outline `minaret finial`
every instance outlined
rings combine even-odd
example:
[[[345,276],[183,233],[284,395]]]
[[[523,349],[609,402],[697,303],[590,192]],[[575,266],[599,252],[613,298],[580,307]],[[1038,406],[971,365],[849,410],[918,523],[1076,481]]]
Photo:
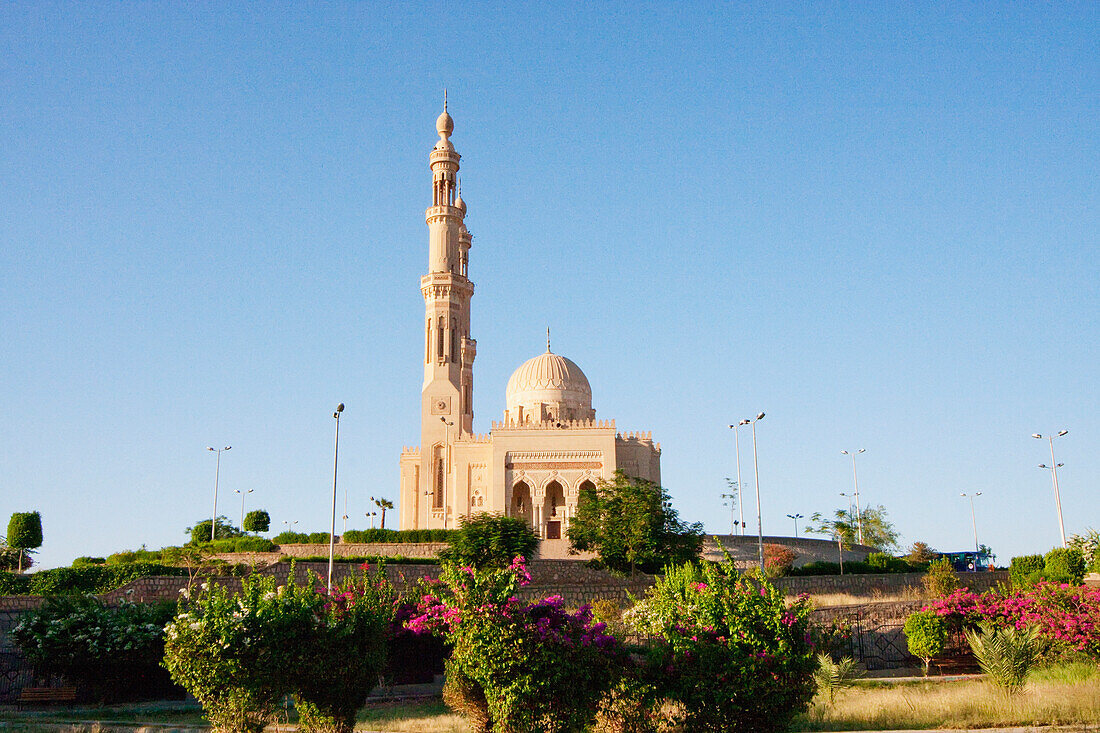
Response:
[[[547,353],[551,353],[550,331],[550,327],[548,325],[547,330]]]
[[[448,93],[446,88],[445,87],[444,94],[444,111],[447,112],[448,108]]]

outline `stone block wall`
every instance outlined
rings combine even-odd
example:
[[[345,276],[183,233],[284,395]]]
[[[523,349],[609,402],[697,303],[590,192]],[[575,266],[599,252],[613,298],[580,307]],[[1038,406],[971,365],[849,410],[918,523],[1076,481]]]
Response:
[[[819,576],[801,576],[778,578],[775,584],[790,596],[805,593],[810,595],[844,593],[856,596],[872,596],[878,593],[888,594],[900,592],[907,588],[920,588],[924,573],[893,573],[889,574],[859,574]],[[1009,571],[994,571],[990,572],[968,573],[960,574],[961,584],[976,592],[983,592],[992,588],[998,583],[1009,581]]]
[[[739,568],[758,566],[759,560],[759,538],[754,535],[708,535],[704,542],[702,555],[706,560],[719,561],[723,559],[721,548],[726,550]],[[763,536],[763,544],[783,545],[796,554],[794,566],[799,567],[812,562],[839,562],[840,554],[836,541],[804,537]],[[875,548],[859,545],[852,545],[845,548],[843,554],[844,561],[864,561]]]

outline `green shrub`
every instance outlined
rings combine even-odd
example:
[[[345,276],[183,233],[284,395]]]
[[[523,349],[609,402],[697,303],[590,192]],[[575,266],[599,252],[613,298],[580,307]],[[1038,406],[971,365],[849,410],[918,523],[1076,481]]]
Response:
[[[68,683],[77,686],[82,695],[100,703],[139,699],[162,699],[167,695],[182,697],[182,690],[173,687],[160,665],[164,652],[163,627],[176,613],[175,603],[145,604],[120,603],[117,607],[107,607],[92,596],[69,595],[48,598],[42,608],[26,613],[12,630],[12,637],[38,676],[62,675]]]
[[[277,545],[294,544],[304,544],[308,543],[308,534],[291,531],[285,531],[272,538],[272,542]]]
[[[1020,588],[1033,585],[1041,579],[1044,568],[1044,559],[1042,555],[1027,555],[1012,558],[1010,568],[1010,580],[1013,587]]]
[[[539,540],[530,525],[522,519],[482,512],[461,520],[461,527],[451,540],[450,546],[439,554],[440,560],[481,569],[509,567],[515,557],[523,557],[525,561],[530,559],[537,549]]]
[[[943,653],[948,637],[947,622],[933,611],[926,610],[913,613],[907,617],[904,627],[909,653],[923,660],[923,672],[927,677],[931,658]]]
[[[212,543],[204,543],[203,547],[209,547],[214,553],[272,552],[276,551],[276,545],[273,541],[261,537],[244,536],[235,538],[218,540]]]
[[[949,559],[945,557],[932,561],[929,565],[928,570],[922,579],[922,584],[927,592],[934,597],[942,597],[948,595],[960,587],[960,580]]]
[[[164,663],[175,681],[182,685],[202,704],[205,713],[218,732],[258,732],[273,719],[281,700],[293,693],[300,718],[299,730],[344,733],[352,729],[355,716],[384,666],[389,623],[393,610],[393,589],[378,574],[349,579],[329,594],[312,574],[308,586],[298,586],[292,580],[278,589],[270,576],[253,576],[244,580],[240,593],[231,593],[219,584],[205,589],[167,626]]]
[[[123,551],[107,556],[106,561],[107,565],[113,565],[128,564],[137,562],[144,563],[161,563],[164,558],[164,550],[160,550],[152,551],[144,549],[140,549],[135,551]]]
[[[197,545],[211,541],[211,519],[203,519],[185,530],[190,536],[189,544]],[[240,536],[244,533],[232,524],[226,516],[217,516],[213,539],[227,539]]]
[[[71,565],[74,568],[78,568],[90,566],[104,565],[106,562],[105,558],[99,557],[81,556],[74,559]]]
[[[877,572],[886,573],[901,573],[912,572],[916,569],[913,564],[904,558],[895,557],[887,553],[879,552],[873,552],[868,555],[866,562],[869,567],[875,568]],[[918,566],[923,563],[917,563]]]
[[[657,663],[654,679],[664,697],[681,705],[681,722],[686,730],[713,731],[785,731],[793,717],[807,706],[814,693],[813,673],[817,666],[810,640],[810,607],[803,598],[788,606],[784,594],[759,576],[758,570],[742,576],[728,559],[720,564],[669,566],[643,599],[622,616],[635,633],[657,640],[649,664]]]
[[[92,565],[84,567],[58,568],[37,572],[30,576],[29,594],[45,596],[71,594],[102,594],[118,588],[137,578],[160,575],[175,576],[186,575],[185,569],[150,563],[131,563],[124,565]]]
[[[262,509],[258,509],[249,512],[244,516],[242,530],[249,532],[266,532],[270,530],[270,516],[268,512]]]
[[[1046,645],[1038,629],[1032,626],[1020,629],[1010,626],[997,626],[982,622],[980,631],[965,630],[966,638],[983,672],[987,674],[990,680],[1007,695],[1014,695],[1022,690],[1031,669],[1039,659]]]
[[[462,708],[481,718],[479,698],[485,696],[484,714],[492,717],[492,730],[549,733],[582,733],[593,722],[601,699],[611,687],[620,647],[599,622],[595,624],[587,606],[572,614],[564,609],[560,595],[530,604],[516,600],[516,588],[527,575],[521,560],[506,569],[482,570],[446,565],[439,583],[428,584],[420,594],[419,615],[407,623],[411,631],[433,631],[442,635],[454,649],[447,670],[456,677],[446,694]]]
[[[1080,550],[1073,547],[1066,548],[1055,548],[1048,552],[1044,558],[1043,577],[1050,582],[1078,585],[1082,583],[1085,571],[1085,564]]]
[[[30,592],[31,580],[30,576],[14,573],[7,571],[0,571],[0,595],[28,595]]]

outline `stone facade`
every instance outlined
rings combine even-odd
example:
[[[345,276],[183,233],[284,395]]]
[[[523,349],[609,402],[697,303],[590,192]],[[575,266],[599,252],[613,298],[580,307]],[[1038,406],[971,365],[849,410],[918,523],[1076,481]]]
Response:
[[[585,374],[573,361],[551,352],[548,333],[546,352],[524,362],[508,380],[504,420],[492,423],[490,434],[473,433],[473,366],[477,342],[470,337],[470,303],[475,288],[468,276],[469,254],[473,241],[465,222],[467,211],[458,180],[460,157],[449,140],[455,126],[446,109],[436,122],[439,139],[429,156],[433,189],[432,204],[425,213],[429,232],[429,272],[421,278],[421,292],[426,302],[420,446],[404,448],[400,460],[400,528],[455,528],[461,518],[477,512],[494,512],[524,519],[546,540],[565,536],[581,490],[620,469],[631,475],[660,483],[660,448],[649,433],[620,433],[613,420],[596,420],[591,388]]]

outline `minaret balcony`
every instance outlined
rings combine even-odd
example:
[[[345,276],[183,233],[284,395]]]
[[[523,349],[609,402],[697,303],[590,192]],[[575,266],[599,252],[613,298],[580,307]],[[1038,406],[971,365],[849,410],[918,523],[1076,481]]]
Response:
[[[464,217],[462,210],[458,207],[450,205],[439,205],[426,208],[425,216],[427,223],[431,223],[436,220],[443,219],[454,219],[461,221]]]
[[[464,294],[467,298],[473,295],[474,289],[474,284],[463,276],[449,272],[432,272],[421,277],[421,290],[425,297],[445,298],[450,297],[452,293]]]

